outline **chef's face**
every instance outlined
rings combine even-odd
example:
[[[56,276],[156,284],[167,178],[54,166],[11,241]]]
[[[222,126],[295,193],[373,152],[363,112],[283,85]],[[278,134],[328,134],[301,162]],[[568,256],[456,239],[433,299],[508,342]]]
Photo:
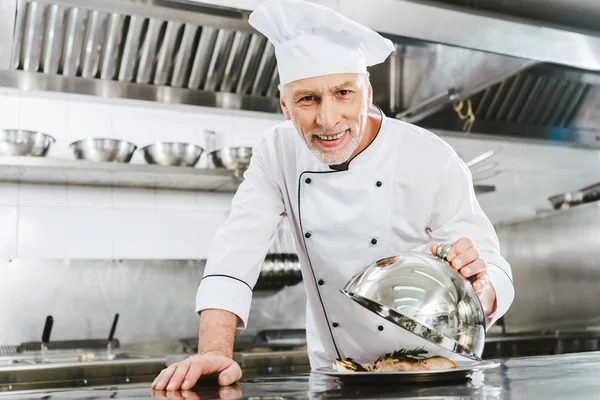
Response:
[[[369,143],[361,143],[370,139],[364,134],[367,121],[368,111],[372,104],[372,88],[365,74],[348,73],[327,75],[295,81],[283,86],[281,92],[281,105],[283,112],[287,119],[291,119],[297,130],[311,151],[324,163],[331,165],[337,165],[345,163],[353,157]]]

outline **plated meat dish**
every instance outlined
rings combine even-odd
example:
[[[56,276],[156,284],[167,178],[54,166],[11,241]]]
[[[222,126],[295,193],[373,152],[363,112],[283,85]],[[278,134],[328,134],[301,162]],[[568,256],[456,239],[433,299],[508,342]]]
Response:
[[[393,372],[416,371],[425,371],[455,369],[457,366],[454,362],[445,357],[439,356],[425,357],[426,351],[421,348],[411,350],[402,349],[395,352],[386,354],[367,365],[363,365],[354,361],[350,358],[335,360],[333,367],[337,372]]]

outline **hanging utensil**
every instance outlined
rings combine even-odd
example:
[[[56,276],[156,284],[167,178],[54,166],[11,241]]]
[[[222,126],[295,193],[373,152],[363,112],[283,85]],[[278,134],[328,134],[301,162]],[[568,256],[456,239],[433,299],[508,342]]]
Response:
[[[496,154],[496,150],[490,150],[466,162],[466,165],[470,168],[488,159]]]

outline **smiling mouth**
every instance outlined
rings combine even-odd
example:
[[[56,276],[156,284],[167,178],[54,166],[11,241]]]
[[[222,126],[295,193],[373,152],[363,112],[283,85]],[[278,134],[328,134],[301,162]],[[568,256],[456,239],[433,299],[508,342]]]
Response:
[[[320,139],[326,141],[331,141],[336,140],[342,137],[346,132],[347,131],[343,131],[339,133],[334,135],[327,135],[323,136],[319,135],[315,135]]]

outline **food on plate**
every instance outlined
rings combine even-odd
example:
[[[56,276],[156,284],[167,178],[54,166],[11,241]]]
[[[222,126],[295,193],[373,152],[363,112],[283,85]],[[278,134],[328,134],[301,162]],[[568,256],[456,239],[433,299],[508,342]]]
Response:
[[[367,366],[362,365],[349,358],[336,360],[333,366],[336,371],[341,372],[392,372],[415,371],[424,371],[454,369],[458,366],[452,361],[445,357],[439,356],[427,357],[423,356],[428,352],[422,348],[418,348],[411,350],[402,349],[391,353],[385,354]]]
[[[339,372],[351,371],[352,372],[367,372],[368,370],[362,365],[348,358],[349,359],[337,359],[334,363],[334,369]]]

